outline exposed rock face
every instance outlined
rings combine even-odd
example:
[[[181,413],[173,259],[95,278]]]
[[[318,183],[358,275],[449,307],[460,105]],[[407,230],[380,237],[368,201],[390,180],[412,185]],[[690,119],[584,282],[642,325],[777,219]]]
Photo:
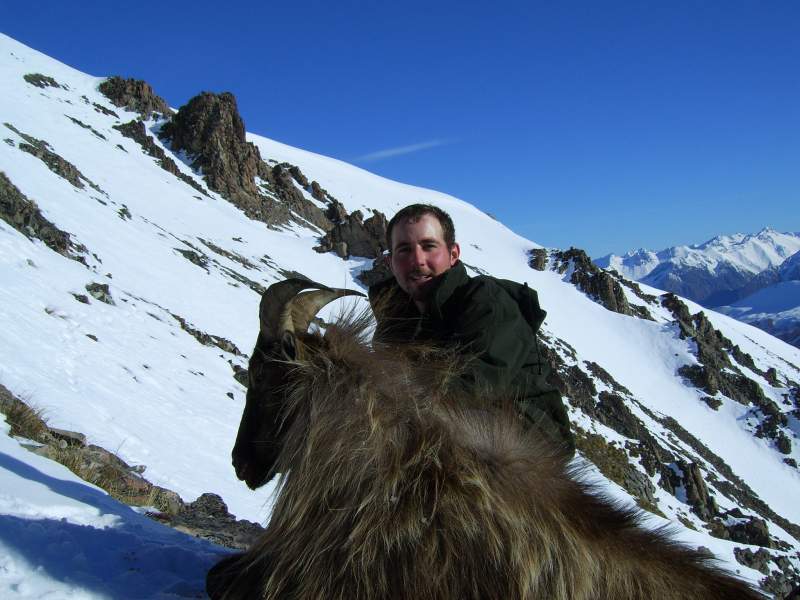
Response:
[[[104,284],[93,282],[85,286],[85,288],[90,294],[93,297],[97,300],[110,305],[114,306],[115,303],[110,293],[108,284]]]
[[[52,250],[66,257],[77,261],[86,264],[85,258],[80,254],[88,252],[85,247],[72,241],[70,234],[61,230],[43,216],[37,205],[23,194],[8,178],[4,172],[0,171],[0,217],[12,227],[30,239],[34,238],[40,240]]]
[[[239,193],[246,193],[257,197],[258,191],[255,180],[257,176],[269,179],[268,167],[261,159],[258,149],[252,144],[246,142],[244,124],[238,112],[235,98],[231,93],[214,94],[205,92],[189,100],[161,130],[160,136],[170,141],[172,150],[185,152],[194,159],[193,167],[201,169],[211,189],[229,196]]]
[[[263,160],[257,147],[246,140],[244,123],[239,114],[235,98],[231,93],[216,94],[205,92],[193,98],[161,129],[160,138],[169,140],[172,150],[184,152],[193,159],[192,167],[201,170],[210,189],[218,192],[245,212],[247,216],[274,226],[283,225],[293,220],[316,226],[325,231],[332,226],[321,209],[306,199],[295,184],[295,180],[308,184],[299,169],[290,165],[277,165],[271,169]]]
[[[132,139],[138,143],[147,154],[157,159],[159,166],[166,171],[174,175],[204,195],[208,195],[205,189],[193,179],[179,170],[176,163],[166,155],[163,149],[155,143],[154,139],[146,133],[145,123],[137,119],[123,124],[112,127],[121,132],[124,136]]]
[[[737,561],[747,567],[757,570],[766,575],[770,574],[769,567],[771,556],[768,551],[762,548],[755,552],[750,549],[740,548],[734,548],[734,554]]]
[[[143,80],[125,79],[118,76],[113,76],[100,84],[98,89],[116,106],[126,108],[132,111],[140,113],[145,119],[149,119],[154,112],[166,116],[172,115],[172,111],[165,100],[155,94],[151,86]]]
[[[90,187],[106,196],[105,192],[85,176],[71,163],[52,151],[48,142],[41,140],[17,130],[14,126],[8,123],[3,123],[6,127],[21,137],[25,141],[17,145],[19,149],[32,155],[39,159],[53,172],[69,182],[73,186],[80,189],[85,187],[84,182],[88,183]]]
[[[746,406],[754,405],[760,414],[755,433],[756,437],[766,437],[774,440],[777,449],[784,454],[791,453],[791,440],[782,429],[788,427],[788,418],[773,400],[766,397],[758,383],[743,374],[738,364],[769,379],[769,373],[759,370],[752,358],[715,329],[702,311],[692,316],[686,305],[672,293],[662,295],[662,304],[672,312],[678,324],[681,338],[695,340],[697,347],[697,359],[700,364],[683,366],[677,370],[694,385],[708,393],[712,397],[706,400],[713,408],[719,406],[719,400],[712,398],[719,393]]]
[[[183,505],[177,513],[147,513],[150,517],[163,522],[181,531],[230,548],[242,550],[246,549],[262,535],[264,530],[260,525],[246,520],[238,520],[230,514],[225,503],[220,496],[210,493],[204,493],[194,502]]]
[[[561,274],[565,274],[571,268],[570,282],[609,310],[622,314],[653,320],[648,310],[644,306],[631,305],[628,301],[620,283],[621,277],[614,272],[605,271],[595,265],[585,251],[575,248],[564,251],[548,251],[540,249],[530,250],[529,266],[538,270],[544,270],[547,266],[549,258],[551,264],[550,268]]]
[[[363,220],[363,214],[357,210],[333,227],[329,233],[321,239],[321,245],[315,248],[319,252],[327,252],[333,250],[341,257],[357,256],[369,258],[378,258],[388,247],[386,239],[386,230],[388,222],[385,216],[377,210],[369,219]]]
[[[704,521],[708,521],[718,513],[718,509],[715,499],[711,497],[699,467],[698,463],[687,463],[684,461],[678,461],[677,465],[683,474],[683,481],[686,493],[688,503],[692,506],[692,510]]]
[[[53,78],[39,73],[29,73],[22,76],[27,83],[43,89],[49,87],[65,89],[69,89],[68,87],[60,84]]]
[[[387,265],[382,255],[374,260],[371,268],[363,271],[356,276],[365,286],[369,287],[388,278],[393,276],[390,269]]]
[[[533,249],[529,251],[529,266],[535,270],[544,271],[547,265],[548,255],[547,249],[542,248],[537,249]]]

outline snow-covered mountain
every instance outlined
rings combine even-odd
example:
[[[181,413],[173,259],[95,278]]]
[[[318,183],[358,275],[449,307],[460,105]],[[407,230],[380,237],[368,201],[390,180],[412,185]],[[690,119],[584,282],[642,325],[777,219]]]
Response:
[[[766,270],[760,275],[760,280],[769,283],[763,286],[758,286],[755,292],[727,306],[723,306],[716,309],[723,313],[758,327],[795,346],[800,347],[800,251],[783,262],[779,267]]]
[[[530,283],[548,314],[543,329],[544,349],[554,367],[553,383],[565,394],[581,457],[608,494],[649,510],[648,525],[673,524],[684,543],[706,547],[742,575],[782,598],[796,584],[800,561],[800,445],[800,351],[754,327],[595,267],[583,252],[546,249],[515,234],[473,206],[446,194],[393,182],[347,164],[245,132],[231,95],[204,94],[174,113],[143,83],[91,77],[0,35],[0,255],[0,382],[12,395],[43,411],[48,426],[86,435],[86,443],[113,452],[147,480],[191,502],[207,491],[221,495],[233,515],[263,523],[269,518],[271,486],[252,492],[235,478],[229,456],[246,395],[241,376],[257,333],[259,292],[273,282],[298,273],[325,284],[364,290],[381,247],[381,224],[400,207],[416,201],[437,204],[453,215],[464,263],[473,271]],[[175,532],[148,520],[62,468],[21,447],[32,442],[4,437],[0,449],[0,597],[126,598],[198,596],[205,569],[226,550]]]
[[[748,287],[760,273],[779,266],[788,258],[800,250],[800,233],[781,233],[766,227],[755,234],[739,234],[718,236],[698,245],[672,247],[656,252],[640,249],[621,256],[612,254],[600,258],[595,261],[598,266],[615,270],[624,276],[657,288],[670,291],[709,307],[729,304],[755,291],[754,287]]]

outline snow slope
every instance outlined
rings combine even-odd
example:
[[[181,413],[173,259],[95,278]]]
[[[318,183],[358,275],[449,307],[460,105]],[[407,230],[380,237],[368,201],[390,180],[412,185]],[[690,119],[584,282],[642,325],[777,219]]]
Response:
[[[101,79],[90,77],[0,35],[0,124],[0,139],[0,170],[58,226],[86,248],[85,265],[68,259],[0,220],[0,383],[45,412],[51,426],[78,431],[131,464],[145,465],[145,477],[190,501],[208,490],[221,495],[236,516],[265,523],[269,515],[271,485],[253,493],[235,478],[229,458],[246,391],[233,377],[233,366],[244,367],[258,331],[258,295],[246,281],[266,286],[293,270],[325,284],[364,290],[356,276],[372,261],[314,252],[320,231],[294,225],[273,229],[251,220],[212,190],[205,196],[167,172],[112,126],[138,117],[112,105],[96,89]],[[530,269],[527,253],[537,246],[465,202],[446,194],[393,182],[353,166],[248,133],[265,159],[293,163],[351,210],[392,212],[413,201],[438,204],[453,216],[465,264],[497,276],[530,283],[548,314],[543,333],[574,351],[563,355],[580,369],[588,362],[598,363],[636,398],[635,412],[661,440],[671,435],[650,415],[671,416],[722,459],[781,517],[800,524],[800,473],[784,462],[771,439],[752,437],[751,409],[726,399],[718,412],[700,400],[705,394],[676,374],[677,367],[696,362],[694,342],[679,338],[672,314],[652,305],[653,322],[610,312],[568,282],[568,275]],[[192,595],[218,548],[193,542],[148,521],[0,436],[2,441],[0,509],[0,597],[126,597],[125,549],[131,549],[130,590],[142,585],[142,596]],[[723,315],[706,312],[713,325],[751,356],[760,370],[775,369],[784,384],[800,380],[800,351],[757,329]],[[681,498],[666,493],[653,478],[659,509],[672,521],[692,522],[698,533],[678,524],[682,540],[709,547],[733,569],[756,581],[761,575],[734,561],[732,543],[709,536]],[[98,187],[76,188],[20,147],[27,142],[22,134],[42,140]],[[181,321],[200,331],[229,339],[240,353],[199,343]],[[619,435],[588,418],[573,405],[570,417],[583,427],[621,442]],[[60,571],[55,556],[78,547],[87,562]],[[782,406],[785,389],[752,374],[766,396]],[[87,295],[87,284],[107,284],[113,306]],[[23,79],[30,72],[51,76],[61,87],[35,87]],[[91,565],[96,548],[122,548],[108,556],[108,571]],[[797,551],[800,543],[772,521],[769,531]],[[202,177],[164,147],[184,173],[205,187]],[[736,506],[728,497],[717,495],[723,509]],[[800,461],[796,435],[789,457]],[[118,118],[97,110],[95,104],[117,112]],[[788,421],[795,434],[800,432],[797,419]],[[161,124],[147,121],[150,134]],[[626,291],[631,303],[642,302]],[[702,309],[689,301],[692,313]]]

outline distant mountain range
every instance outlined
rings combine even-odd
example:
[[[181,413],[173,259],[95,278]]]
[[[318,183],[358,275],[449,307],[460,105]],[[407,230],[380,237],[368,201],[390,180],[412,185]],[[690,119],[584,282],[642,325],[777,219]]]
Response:
[[[800,233],[782,233],[769,228],[765,228],[754,234],[738,234],[717,236],[700,245],[676,246],[657,252],[641,249],[621,255],[610,254],[594,261],[601,268],[613,269],[622,275],[660,289],[667,290],[754,325],[796,346],[800,343]]]

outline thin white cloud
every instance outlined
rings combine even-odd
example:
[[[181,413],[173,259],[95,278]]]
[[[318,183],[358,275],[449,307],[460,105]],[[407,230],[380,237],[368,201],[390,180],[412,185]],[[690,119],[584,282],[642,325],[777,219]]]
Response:
[[[371,162],[402,155],[414,153],[423,150],[453,143],[453,140],[441,139],[436,139],[409,145],[385,149],[363,155],[354,159],[353,162]]]

